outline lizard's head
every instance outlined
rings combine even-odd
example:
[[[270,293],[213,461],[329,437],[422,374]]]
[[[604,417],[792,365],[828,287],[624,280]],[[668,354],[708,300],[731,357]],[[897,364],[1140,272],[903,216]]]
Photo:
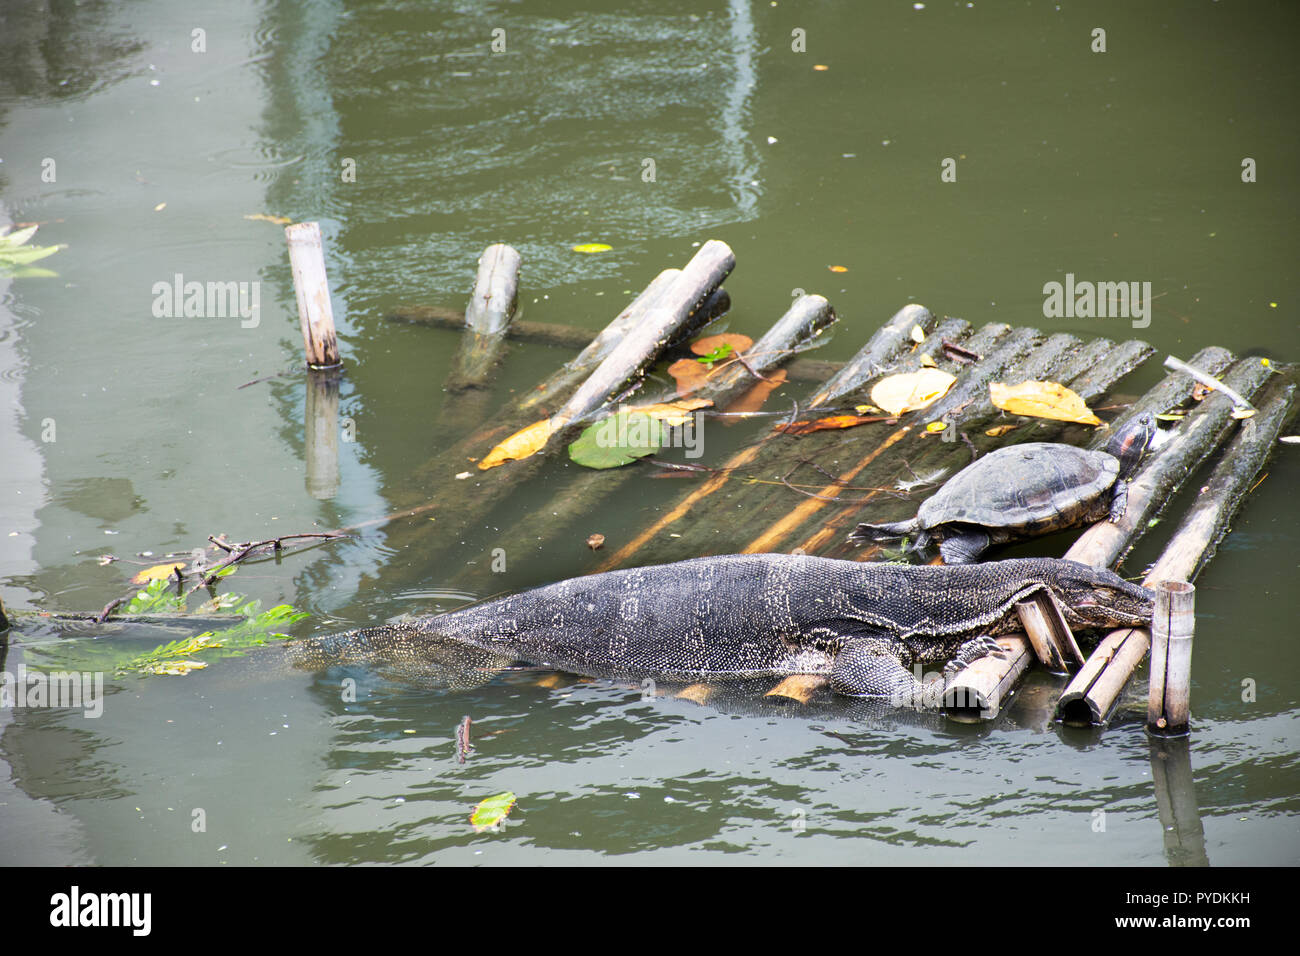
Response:
[[[1129,582],[1109,570],[1096,568],[1073,561],[1061,561],[1059,573],[1051,583],[1052,588],[1063,607],[1065,617],[1073,628],[1139,626],[1149,624],[1153,608],[1154,593],[1148,589]]]

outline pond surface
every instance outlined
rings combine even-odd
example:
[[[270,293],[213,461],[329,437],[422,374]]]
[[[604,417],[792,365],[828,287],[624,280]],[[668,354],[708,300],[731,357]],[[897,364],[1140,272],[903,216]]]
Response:
[[[575,469],[552,466],[484,524],[430,552],[394,546],[379,518],[422,493],[413,476],[475,424],[443,392],[458,333],[386,321],[402,305],[463,307],[483,247],[505,240],[524,255],[520,318],[598,330],[662,268],[681,265],[709,237],[736,250],[729,329],[758,337],[801,289],[827,295],[842,319],[817,358],[845,360],[901,305],[917,300],[942,315],[1153,342],[1158,356],[1116,391],[1133,396],[1157,380],[1159,359],[1215,345],[1285,361],[1300,359],[1296,7],[1280,4],[744,3],[245,2],[216,5],[138,0],[0,14],[0,223],[40,222],[36,243],[68,246],[40,264],[57,277],[0,277],[0,594],[9,610],[94,610],[129,591],[125,580],[152,556],[204,547],[210,534],[244,540],[369,523],[355,537],[239,570],[223,589],[311,612],[293,634],[319,633],[420,613],[595,570],[588,533],[624,542],[681,495],[685,482],[632,477],[616,498],[538,541],[512,538],[511,527],[567,485]],[[514,673],[456,695],[405,684],[368,671],[307,673],[271,669],[256,652],[183,677],[106,676],[102,716],[55,708],[0,708],[0,863],[142,864],[745,862],[866,863],[1278,864],[1300,862],[1300,664],[1294,611],[1300,458],[1283,446],[1198,585],[1192,736],[1172,757],[1155,755],[1139,720],[1121,719],[1104,732],[1059,727],[1047,719],[1056,679],[1034,673],[995,723],[974,727],[843,702],[775,711],[737,694],[704,706],[620,686]],[[321,222],[345,364],[339,413],[354,424],[331,498],[306,481],[301,344],[282,228],[255,215]],[[1124,319],[1044,319],[1043,286],[1068,274],[1098,281],[1151,281],[1151,326],[1135,333]],[[143,627],[92,640],[20,620],[3,664],[9,673],[107,647],[144,652],[176,635]],[[155,286],[187,281],[258,283],[256,316],[160,317]],[[486,407],[538,383],[573,352],[528,344],[512,346]],[[519,805],[502,831],[474,834],[467,816],[480,799],[509,790]],[[1161,822],[1153,779],[1171,765],[1186,803],[1174,834]],[[762,424],[737,426],[706,447],[706,462],[759,436]],[[457,764],[453,730],[472,714],[475,753]],[[1134,575],[1160,551],[1154,534],[1126,564]],[[570,251],[586,241],[613,246],[598,256]],[[356,701],[341,700],[340,676],[357,681]],[[1015,552],[1060,554],[1058,540]]]

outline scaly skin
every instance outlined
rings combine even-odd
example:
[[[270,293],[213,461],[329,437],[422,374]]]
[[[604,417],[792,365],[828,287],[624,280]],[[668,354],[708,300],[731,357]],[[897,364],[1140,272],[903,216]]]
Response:
[[[808,674],[828,676],[833,691],[850,696],[884,696],[906,701],[918,700],[923,688],[908,668],[915,664],[947,664],[947,678],[997,647],[988,636],[1017,629],[1014,604],[1045,588],[1055,593],[1071,626],[1080,628],[1140,625],[1150,621],[1152,593],[1109,572],[1057,559],[1021,559],[951,567],[885,565],[781,554],[718,556],[576,578],[440,615],[293,643],[290,650],[304,667],[374,660],[462,673],[444,682],[460,686],[486,681],[493,669],[515,661],[586,675],[632,680],[713,681]]]

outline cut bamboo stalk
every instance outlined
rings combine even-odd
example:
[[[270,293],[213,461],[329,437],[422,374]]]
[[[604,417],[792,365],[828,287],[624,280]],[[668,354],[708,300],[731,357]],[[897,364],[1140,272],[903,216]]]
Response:
[[[488,386],[490,377],[504,349],[506,332],[516,311],[520,253],[506,244],[495,244],[488,247],[479,259],[476,284],[465,314],[465,331],[445,387],[447,391],[454,393]]]
[[[1040,591],[1028,601],[1016,603],[1016,612],[1039,661],[1051,670],[1060,673],[1065,673],[1085,662],[1083,656],[1053,594],[1049,591]]]
[[[882,371],[884,365],[912,344],[912,331],[915,327],[928,336],[936,324],[936,318],[930,310],[918,304],[908,304],[896,312],[842,368],[809,398],[805,405],[810,408],[829,404],[859,387]]]
[[[1152,626],[1151,659],[1147,719],[1147,729],[1154,733],[1171,736],[1183,735],[1189,731],[1191,662],[1194,632],[1194,585],[1179,581],[1161,581],[1155,586],[1156,595]]]
[[[324,258],[321,233],[318,222],[303,222],[290,225],[285,229],[307,365],[313,368],[332,368],[341,364],[338,347]]]
[[[305,429],[306,489],[315,500],[329,500],[336,496],[340,483],[339,452],[339,383],[340,369],[309,370],[305,398],[304,425]]]
[[[552,428],[557,434],[581,422],[618,395],[654,362],[708,295],[718,287],[735,266],[735,258],[727,244],[717,240],[709,240],[702,245],[682,272],[653,304],[642,321],[623,338],[551,419]]]
[[[1004,652],[1004,658],[985,657],[976,661],[961,671],[945,689],[943,701],[946,714],[957,720],[990,719],[996,716],[1019,679],[1035,658],[1034,650],[1024,634],[1012,633],[995,638]]]
[[[814,693],[821,688],[828,685],[828,679],[822,676],[801,674],[788,676],[763,695],[767,698],[774,698],[793,701],[805,705],[809,703]]]
[[[1220,392],[1208,396],[1182,423],[1176,434],[1154,454],[1149,456],[1129,485],[1127,507],[1119,521],[1102,521],[1091,526],[1066,553],[1065,558],[1100,567],[1113,566],[1129,550],[1178,490],[1192,470],[1212,452],[1236,423],[1231,416],[1233,402]],[[1235,363],[1226,376],[1232,388],[1253,394],[1270,373],[1256,358]]]
[[[1183,517],[1170,543],[1150,572],[1152,580],[1191,580],[1214,555],[1218,543],[1227,532],[1231,519],[1266,461],[1278,436],[1296,413],[1295,386],[1280,377],[1274,377],[1258,400],[1260,411],[1255,417],[1245,420],[1209,479]]]
[[[1133,671],[1145,657],[1150,645],[1150,632],[1143,628],[1125,628],[1109,633],[1097,646],[1062,694],[1057,705],[1057,716],[1066,723],[1100,725],[1105,721]]]

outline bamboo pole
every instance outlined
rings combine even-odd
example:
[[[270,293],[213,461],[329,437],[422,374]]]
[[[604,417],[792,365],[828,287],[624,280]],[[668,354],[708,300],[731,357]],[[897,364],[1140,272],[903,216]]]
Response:
[[[1170,543],[1150,572],[1153,580],[1191,580],[1213,556],[1218,543],[1227,532],[1231,519],[1272,451],[1277,438],[1296,413],[1295,386],[1278,375],[1267,385],[1258,401],[1260,410],[1257,415],[1244,421],[1225,451],[1222,459],[1183,517]]]
[[[1191,661],[1195,622],[1194,615],[1195,587],[1189,583],[1178,581],[1159,581],[1156,586],[1155,610],[1153,616],[1147,723],[1148,730],[1163,735],[1176,736],[1188,733],[1190,717],[1190,689]]]
[[[1267,430],[1260,430],[1252,440],[1239,435],[1232,442],[1206,488],[1219,497],[1217,502],[1203,493],[1167,545],[1159,561],[1144,580],[1144,586],[1155,587],[1162,580],[1190,580],[1204,564],[1246,494],[1256,472],[1262,466],[1273,438],[1293,413],[1294,387],[1276,384],[1261,405]],[[1150,648],[1151,631],[1141,628],[1127,628],[1112,632],[1103,640],[1063,693],[1057,712],[1064,720],[1103,723],[1123,688]],[[1233,401],[1221,392],[1208,396],[1194,415],[1184,421],[1182,434],[1165,446],[1147,468],[1158,468],[1165,480],[1148,482],[1139,491],[1138,510],[1145,514],[1154,511],[1153,497],[1158,494],[1162,502],[1173,496],[1187,474],[1216,447],[1222,435],[1215,422],[1230,415]],[[1117,544],[1109,534],[1103,541],[1084,544],[1082,537],[1066,556],[1079,560],[1078,554],[1100,561],[1125,549],[1148,527],[1146,519],[1130,523],[1128,510],[1122,523],[1132,524],[1132,530]],[[1266,370],[1256,359],[1237,362],[1228,375],[1229,386],[1253,397]],[[1203,437],[1213,431],[1215,440],[1202,452],[1202,441],[1182,440],[1198,434]],[[1264,448],[1246,448],[1249,442],[1262,439]],[[1130,489],[1129,511],[1134,510],[1134,489]],[[1244,467],[1234,466],[1235,456],[1241,456]]]
[[[487,387],[492,373],[504,349],[504,337],[516,311],[520,255],[514,248],[504,244],[495,244],[487,247],[479,260],[475,287],[465,314],[465,331],[445,387],[447,391],[454,393]]]
[[[287,226],[285,230],[307,364],[311,368],[332,368],[341,364],[326,272],[320,228],[318,222],[303,222]]]
[[[693,397],[709,399],[720,407],[731,401],[755,382],[750,370],[762,376],[779,367],[799,349],[835,321],[835,314],[828,301],[820,295],[801,296],[780,319],[745,353],[747,368],[738,363],[706,380],[692,393]],[[638,473],[634,466],[606,470],[583,470],[563,487],[545,506],[535,509],[511,530],[511,539],[525,541],[548,538],[549,529],[566,526],[583,515],[592,513],[600,501],[616,491]],[[672,401],[676,395],[660,397],[660,401]],[[697,415],[692,426],[685,426],[699,428]]]
[[[1084,660],[1068,624],[1063,615],[1054,595],[1049,591],[1040,591],[1028,601],[1016,603],[1016,612],[1039,661],[1050,669],[1059,673],[1068,672],[1072,666],[1082,665]]]
[[[1216,392],[1206,397],[1181,425],[1175,435],[1156,454],[1149,456],[1129,484],[1127,508],[1119,521],[1102,521],[1091,526],[1066,553],[1065,558],[1100,567],[1112,566],[1121,559],[1148,528],[1150,523],[1177,492],[1196,465],[1212,453],[1235,423],[1231,416],[1234,403],[1225,395]],[[1253,394],[1270,373],[1257,359],[1246,359],[1233,364],[1226,377],[1232,388]]]
[[[680,274],[649,309],[644,319],[622,339],[560,409],[550,419],[554,434],[564,434],[569,427],[579,424],[618,395],[654,362],[708,295],[718,287],[735,266],[735,256],[725,242],[710,240],[703,244]]]
[[[1004,657],[1000,659],[992,657],[981,658],[962,670],[946,687],[943,699],[944,710],[949,717],[963,721],[978,719],[989,720],[996,716],[1009,693],[1035,658],[1034,650],[1024,634],[1014,633],[997,637],[996,641],[1002,648]]]
[[[808,399],[805,406],[812,408],[829,404],[858,387],[881,372],[884,364],[890,361],[912,342],[913,329],[919,329],[922,334],[928,334],[936,325],[936,317],[924,306],[913,303],[900,308],[844,366]]]

